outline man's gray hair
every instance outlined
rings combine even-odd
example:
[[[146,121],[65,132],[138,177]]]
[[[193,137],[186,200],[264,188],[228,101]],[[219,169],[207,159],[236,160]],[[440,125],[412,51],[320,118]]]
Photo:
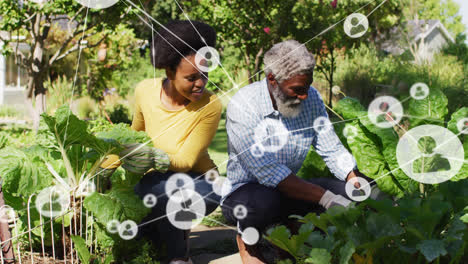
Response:
[[[305,46],[295,40],[288,40],[276,44],[269,50],[265,53],[263,61],[264,61],[264,71],[267,76],[271,72],[277,81],[281,82],[297,75],[304,74],[312,74],[316,63],[313,54],[309,52]]]

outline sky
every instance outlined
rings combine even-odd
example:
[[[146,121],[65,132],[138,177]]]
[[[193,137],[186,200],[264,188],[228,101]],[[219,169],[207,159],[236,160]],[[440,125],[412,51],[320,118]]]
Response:
[[[455,0],[460,6],[460,14],[461,14],[463,18],[462,19],[463,23],[466,25],[467,31],[466,31],[468,35],[468,0]],[[468,40],[467,41],[468,43]]]

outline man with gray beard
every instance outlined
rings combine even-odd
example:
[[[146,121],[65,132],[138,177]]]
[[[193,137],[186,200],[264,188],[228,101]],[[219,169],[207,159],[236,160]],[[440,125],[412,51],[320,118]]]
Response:
[[[315,66],[315,59],[305,46],[294,40],[289,40],[274,45],[264,56],[264,69],[266,78],[240,89],[232,99],[227,108],[226,126],[228,135],[228,145],[229,159],[227,167],[227,176],[232,186],[230,192],[223,196],[221,202],[223,213],[227,220],[236,224],[238,228],[237,242],[243,263],[263,263],[267,262],[259,251],[257,245],[258,240],[267,227],[275,223],[285,223],[290,215],[304,215],[310,212],[321,213],[333,206],[348,206],[351,202],[345,190],[346,181],[353,179],[352,183],[357,189],[361,186],[353,181],[356,176],[367,178],[358,171],[354,158],[341,143],[334,131],[319,92],[311,86],[313,79],[313,70]],[[322,178],[318,175],[310,175],[311,180],[304,180],[296,176],[312,145],[337,179]]]

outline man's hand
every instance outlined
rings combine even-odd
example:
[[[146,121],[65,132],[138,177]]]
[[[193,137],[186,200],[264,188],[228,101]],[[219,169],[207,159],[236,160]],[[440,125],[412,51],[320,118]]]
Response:
[[[277,185],[277,189],[281,192],[287,196],[294,199],[317,203],[326,191],[321,186],[313,184],[298,177],[293,173],[292,173]]]
[[[326,209],[328,210],[330,207],[335,206],[341,206],[346,207],[352,202],[340,195],[337,195],[327,190],[318,203]]]
[[[371,189],[371,193],[369,197],[374,200],[379,200],[383,199],[387,197],[387,195],[380,190],[374,180],[366,176],[360,172],[356,170],[357,171],[351,171],[348,175],[346,180],[347,182],[351,180],[356,177],[360,177],[363,178],[369,182]],[[358,189],[362,186],[360,184],[357,180],[354,182],[354,186]]]
[[[348,182],[353,179],[353,178],[358,177],[358,175],[356,174],[362,174],[358,171],[353,171],[355,170],[351,171],[348,175],[346,179],[346,182]],[[360,183],[356,180],[355,180],[354,185],[358,190],[361,186]],[[360,175],[359,176],[360,177]]]

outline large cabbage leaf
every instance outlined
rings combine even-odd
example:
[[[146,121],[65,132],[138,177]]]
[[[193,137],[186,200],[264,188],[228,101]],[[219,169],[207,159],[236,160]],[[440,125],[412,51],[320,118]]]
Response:
[[[392,174],[387,165],[386,159],[381,152],[376,142],[377,138],[375,135],[367,131],[364,126],[361,125],[360,121],[354,120],[350,125],[356,129],[357,135],[353,137],[353,140],[348,140],[348,144],[356,160],[359,170],[367,176],[376,180],[378,185],[381,190],[389,194],[397,196],[401,196],[403,192],[395,182]]]
[[[40,156],[35,155],[35,153],[32,154],[22,150],[11,147],[6,147],[0,151],[0,174],[3,181],[2,187],[6,193],[12,196],[27,198],[34,193],[52,184],[53,177],[48,170]]]
[[[99,223],[106,226],[109,221],[113,220],[117,220],[121,222],[127,220],[132,220],[138,223],[150,212],[150,209],[145,207],[142,201],[133,191],[133,189],[123,188],[117,188],[113,187],[111,191],[105,194],[95,192],[89,196],[84,201],[84,207],[94,215]]]
[[[441,126],[445,126],[444,125],[445,118],[448,113],[448,100],[444,93],[438,89],[431,89],[429,95],[425,98],[421,100],[417,100],[412,98],[409,101],[409,107],[408,112],[410,123],[410,128],[425,124],[432,124]]]

